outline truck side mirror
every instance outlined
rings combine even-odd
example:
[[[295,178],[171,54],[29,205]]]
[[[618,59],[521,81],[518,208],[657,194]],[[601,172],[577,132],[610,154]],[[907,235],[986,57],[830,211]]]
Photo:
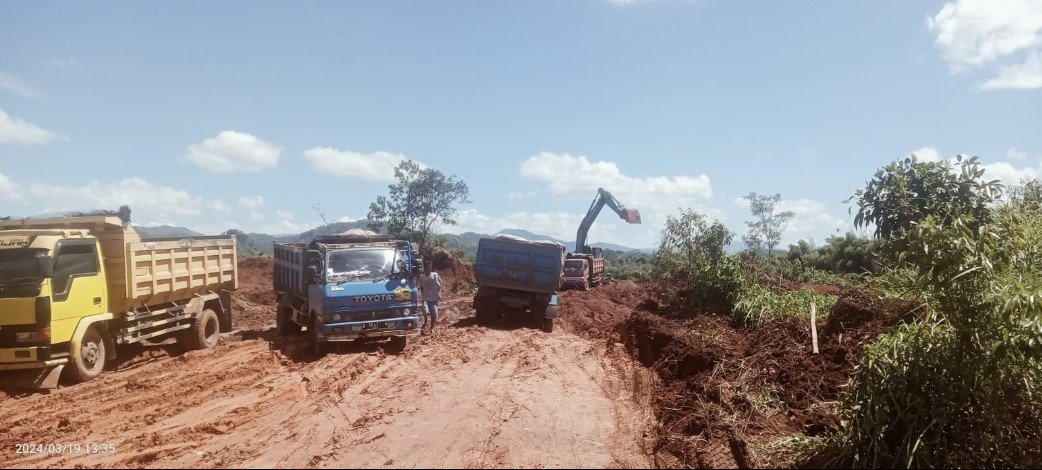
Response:
[[[39,272],[41,273],[43,277],[48,278],[53,277],[54,262],[52,256],[40,256],[36,258],[36,259]]]

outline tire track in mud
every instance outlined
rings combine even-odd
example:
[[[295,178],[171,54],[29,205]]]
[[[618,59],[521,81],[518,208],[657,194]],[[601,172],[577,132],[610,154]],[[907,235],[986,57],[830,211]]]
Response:
[[[305,336],[279,337],[271,330],[251,330],[222,335],[222,344],[212,350],[173,355],[170,345],[151,346],[94,381],[41,394],[0,399],[0,446],[4,467],[106,466],[127,467],[329,466],[344,467],[486,467],[490,466],[563,467],[650,466],[643,444],[655,421],[646,397],[649,385],[642,369],[617,348],[561,331],[549,335],[535,329],[507,325],[477,326],[466,298],[445,300],[437,334],[414,338],[404,356],[387,355],[381,343],[350,344],[319,359],[310,354]],[[15,443],[116,444],[115,455],[61,454],[15,455]]]

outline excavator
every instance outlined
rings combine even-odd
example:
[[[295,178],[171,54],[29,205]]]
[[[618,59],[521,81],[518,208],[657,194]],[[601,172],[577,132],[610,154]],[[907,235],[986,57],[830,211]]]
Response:
[[[620,218],[631,224],[641,224],[640,212],[635,209],[627,209],[613,197],[611,193],[602,188],[598,188],[598,193],[581,223],[577,232],[575,247],[575,251],[566,255],[564,274],[562,282],[562,287],[576,287],[586,290],[601,283],[604,270],[604,261],[601,249],[586,245],[588,232],[603,207],[607,205],[617,213]]]

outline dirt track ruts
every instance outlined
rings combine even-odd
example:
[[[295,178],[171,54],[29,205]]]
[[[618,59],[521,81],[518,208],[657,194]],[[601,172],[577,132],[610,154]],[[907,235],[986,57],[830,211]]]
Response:
[[[485,327],[474,324],[468,298],[458,297],[443,302],[443,318],[436,335],[414,338],[405,356],[387,355],[383,343],[348,345],[320,359],[310,354],[305,336],[282,338],[266,327],[225,334],[216,349],[179,354],[174,344],[143,347],[96,380],[42,394],[6,396],[0,391],[0,446],[4,467],[106,466],[153,467],[488,467],[492,466],[557,467],[651,466],[648,450],[655,419],[649,402],[655,375],[631,359],[620,344],[584,338],[559,329],[550,335],[536,329],[507,325]],[[42,444],[116,444],[116,454],[15,454],[16,443]]]

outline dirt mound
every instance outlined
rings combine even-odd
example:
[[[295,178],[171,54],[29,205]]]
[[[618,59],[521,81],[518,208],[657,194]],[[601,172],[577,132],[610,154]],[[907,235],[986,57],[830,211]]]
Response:
[[[452,295],[454,284],[464,282],[472,282],[474,278],[474,266],[459,259],[451,252],[440,248],[436,248],[427,256],[427,260],[431,261],[433,269],[438,272],[441,277],[443,282],[442,295]]]
[[[273,289],[273,273],[274,261],[271,255],[260,255],[239,260],[239,288],[232,294],[232,304],[234,315],[233,328],[247,330],[263,330],[274,324],[276,298]]]
[[[883,298],[866,289],[852,289],[844,292],[831,310],[826,325],[827,332],[837,334],[850,329],[864,330],[863,325],[870,323],[892,324],[905,319],[916,310],[919,305],[913,301]]]
[[[771,319],[753,331],[734,325],[725,317],[700,315],[684,320],[669,319],[638,310],[622,326],[625,342],[643,364],[654,369],[663,380],[662,389],[655,394],[661,427],[656,450],[663,466],[725,467],[784,466],[793,463],[775,455],[779,443],[795,435],[816,436],[838,427],[837,405],[851,373],[861,358],[864,344],[883,332],[890,331],[916,307],[914,302],[881,299],[865,291],[846,291],[827,318],[818,318],[819,354],[812,354],[809,318],[788,316]]]
[[[593,338],[611,338],[620,325],[628,319],[634,309],[651,295],[648,288],[629,280],[623,280],[617,282],[595,287],[587,291],[567,290],[559,292],[559,309],[562,324],[571,332]]]

